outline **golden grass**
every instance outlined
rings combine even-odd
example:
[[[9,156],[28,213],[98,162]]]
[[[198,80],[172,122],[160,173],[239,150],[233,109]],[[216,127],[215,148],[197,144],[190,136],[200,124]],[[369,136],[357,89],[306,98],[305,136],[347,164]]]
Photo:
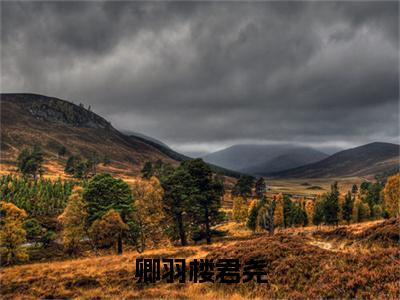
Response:
[[[129,251],[120,256],[114,255],[97,256],[53,262],[28,264],[0,269],[0,291],[4,299],[70,298],[83,299],[124,299],[141,298],[208,299],[228,299],[262,298],[266,296],[307,296],[301,293],[302,287],[281,286],[285,280],[295,280],[291,277],[285,278],[294,272],[300,272],[295,276],[301,276],[303,267],[312,272],[318,271],[318,261],[326,265],[331,275],[327,278],[318,273],[322,280],[328,280],[324,285],[329,285],[329,280],[341,280],[340,269],[346,270],[346,280],[356,280],[351,271],[353,267],[360,275],[360,280],[374,280],[368,290],[356,290],[346,295],[367,295],[371,297],[384,295],[381,289],[377,295],[373,295],[374,288],[378,289],[376,276],[383,276],[384,286],[390,289],[390,296],[397,292],[396,284],[391,282],[389,277],[378,272],[379,268],[392,271],[399,265],[398,258],[393,257],[392,263],[388,264],[389,256],[397,252],[378,247],[364,248],[362,252],[349,246],[337,250],[328,240],[314,239],[312,233],[317,229],[313,227],[282,230],[274,237],[270,238],[265,234],[252,235],[243,225],[230,222],[218,226],[218,230],[227,230],[229,233],[227,237],[220,238],[210,245],[192,245],[184,247],[176,247],[170,246],[158,249],[150,249],[140,254],[134,251]],[[187,283],[183,285],[178,283],[170,284],[163,283],[151,284],[143,286],[135,284],[134,271],[134,262],[137,257],[153,258],[157,257],[172,258],[185,258],[189,260],[196,258],[204,258],[209,255],[216,255],[240,257],[246,253],[271,257],[277,256],[278,261],[271,278],[276,281],[278,294],[271,294],[259,285],[253,292],[248,286],[238,285],[237,288],[215,285]],[[362,233],[382,222],[377,221],[347,226],[348,231]],[[311,290],[315,297],[324,293],[315,285]],[[373,273],[368,273],[369,258],[373,264]],[[310,279],[302,278],[302,283],[317,284]],[[338,294],[343,285],[338,283],[334,288]],[[278,271],[288,263],[288,268],[283,274]],[[318,228],[326,233],[333,230],[328,227]],[[316,259],[315,263],[307,263],[311,259]],[[339,269],[337,263],[343,264]],[[351,288],[356,289],[352,283]]]

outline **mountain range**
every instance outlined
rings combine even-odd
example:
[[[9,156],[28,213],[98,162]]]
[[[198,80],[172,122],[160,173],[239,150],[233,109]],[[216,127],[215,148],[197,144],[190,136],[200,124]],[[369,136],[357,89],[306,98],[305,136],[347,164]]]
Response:
[[[85,107],[60,99],[41,95],[20,93],[21,94],[0,94],[1,112],[0,118],[1,144],[0,162],[2,171],[15,169],[16,158],[20,150],[25,147],[40,144],[45,154],[45,171],[56,175],[63,171],[67,156],[76,155],[86,158],[95,152],[102,158],[106,157],[112,162],[106,165],[100,164],[99,171],[105,171],[123,176],[137,175],[145,162],[158,160],[175,165],[190,158],[173,150],[161,141],[136,132],[121,132],[114,128],[107,120]],[[290,144],[272,145],[236,145],[220,151],[206,155],[202,158],[208,162],[214,171],[236,178],[241,174],[247,174],[285,178],[313,177],[359,176],[375,174],[399,168],[399,145],[384,143],[371,143],[357,148],[345,150],[329,155],[318,149]],[[58,152],[61,147],[68,149],[65,156],[59,157]]]
[[[378,142],[374,142],[368,144],[338,152],[320,161],[314,163],[291,169],[278,172],[266,172],[262,175],[267,175],[275,177],[290,178],[305,178],[328,177],[355,176],[362,176],[374,174],[379,174],[387,172],[398,172],[399,168],[400,146],[396,144]]]
[[[255,175],[262,175],[266,173],[280,171],[304,165],[318,161],[328,157],[329,155],[313,148],[289,144],[269,145],[263,145],[243,144],[241,145],[235,145],[225,149],[204,156],[203,159],[207,162],[240,172]]]

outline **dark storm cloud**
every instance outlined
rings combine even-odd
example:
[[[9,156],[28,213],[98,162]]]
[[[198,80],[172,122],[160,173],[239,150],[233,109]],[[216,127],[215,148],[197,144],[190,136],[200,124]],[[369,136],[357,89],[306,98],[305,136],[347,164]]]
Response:
[[[161,139],[181,149],[198,150],[243,142],[285,142],[292,141],[315,144],[356,144],[377,140],[397,142],[399,137],[398,28],[398,2],[256,2],[252,3],[226,2],[213,3],[173,2],[134,3],[130,2],[2,2],[2,91],[34,92],[90,104],[97,112],[110,119],[117,128],[142,132]]]

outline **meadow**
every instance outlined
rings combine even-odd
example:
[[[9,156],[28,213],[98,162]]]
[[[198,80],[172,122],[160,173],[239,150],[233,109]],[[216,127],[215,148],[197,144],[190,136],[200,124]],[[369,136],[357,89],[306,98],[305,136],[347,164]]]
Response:
[[[264,233],[253,234],[242,225],[232,222],[219,225],[219,229],[227,230],[228,234],[215,240],[211,245],[202,244],[178,247],[172,246],[146,250],[140,254],[133,250],[126,251],[123,255],[104,255],[81,258],[14,266],[1,269],[0,291],[4,299],[64,298],[97,299],[123,298],[128,299],[151,298],[208,299],[285,298],[297,299],[310,298],[377,298],[396,299],[399,295],[400,265],[398,219],[393,219],[386,221],[374,221],[335,228],[328,226],[282,229],[272,237]],[[269,265],[267,277],[268,283],[257,283],[253,282],[236,284],[186,283],[187,284],[158,282],[154,284],[137,284],[135,276],[135,261],[137,257],[150,258],[183,258],[187,260],[197,258],[253,258],[265,259]]]

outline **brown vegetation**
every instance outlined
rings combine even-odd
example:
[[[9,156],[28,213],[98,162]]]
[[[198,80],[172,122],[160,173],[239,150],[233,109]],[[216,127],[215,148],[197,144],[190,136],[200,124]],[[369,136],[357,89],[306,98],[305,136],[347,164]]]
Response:
[[[145,258],[170,257],[191,259],[198,258],[238,258],[244,261],[253,258],[265,259],[268,263],[267,275],[268,283],[259,284],[252,282],[231,285],[227,284],[172,284],[160,283],[144,285],[136,285],[134,276],[136,252],[127,252],[121,256],[110,255],[47,263],[40,263],[1,269],[0,291],[4,299],[19,298],[125,298],[186,298],[197,299],[206,297],[211,299],[230,298],[364,298],[398,298],[399,294],[400,266],[400,258],[398,245],[394,244],[384,249],[379,242],[374,248],[364,247],[364,251],[334,251],[323,249],[317,245],[311,245],[316,237],[301,229],[283,231],[272,237],[265,235],[250,235],[250,232],[229,223],[222,227],[229,230],[229,236],[221,239],[211,245],[203,245],[147,250],[139,256]],[[357,235],[374,240],[381,240],[398,227],[398,220],[389,220],[384,222],[371,222],[347,227],[350,234],[345,238],[350,239]],[[333,229],[326,229],[327,237]]]

